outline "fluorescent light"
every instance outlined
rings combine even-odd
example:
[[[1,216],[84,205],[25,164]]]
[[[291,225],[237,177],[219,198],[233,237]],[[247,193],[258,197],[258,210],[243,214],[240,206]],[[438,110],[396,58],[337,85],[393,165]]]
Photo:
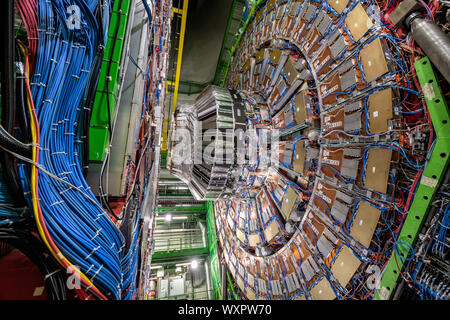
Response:
[[[198,265],[198,261],[196,260],[192,260],[191,264],[191,268],[195,270],[196,268],[197,270]]]
[[[176,267],[182,266],[186,266],[192,264],[190,263],[178,263],[180,264],[175,264]]]
[[[164,217],[160,216],[156,218],[157,221],[161,221],[164,220],[168,222],[170,221],[167,220],[167,216],[171,216],[171,220],[184,220],[188,219],[188,216],[176,216],[178,215],[173,216],[169,214],[166,214]]]
[[[164,267],[162,266],[151,266],[150,268],[151,270],[156,269],[160,269]]]
[[[166,214],[165,216],[165,220],[166,222],[170,222],[172,219],[172,218],[171,214]]]

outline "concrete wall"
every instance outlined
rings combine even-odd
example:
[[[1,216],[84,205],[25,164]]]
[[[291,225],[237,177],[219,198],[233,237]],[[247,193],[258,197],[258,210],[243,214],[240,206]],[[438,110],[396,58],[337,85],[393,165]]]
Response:
[[[213,80],[222,43],[229,13],[231,8],[232,0],[190,0],[185,39],[181,72],[181,80],[199,83],[211,82]]]

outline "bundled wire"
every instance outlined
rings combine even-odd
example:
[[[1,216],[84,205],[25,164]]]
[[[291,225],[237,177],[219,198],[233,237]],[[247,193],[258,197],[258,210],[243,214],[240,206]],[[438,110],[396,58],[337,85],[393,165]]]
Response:
[[[63,271],[59,267],[54,258],[46,254],[47,250],[45,246],[41,243],[37,237],[28,232],[19,230],[15,228],[0,228],[0,241],[8,243],[19,250],[33,262],[37,266],[44,277],[49,300],[67,300],[66,291],[66,283]]]
[[[39,38],[35,70],[32,80],[32,93],[37,113],[39,125],[35,140],[39,145],[33,160],[39,164],[39,176],[36,176],[37,166],[33,166],[33,192],[39,194],[39,198],[33,197],[35,214],[41,236],[60,263],[78,277],[86,288],[99,298],[120,299],[122,288],[122,268],[121,263],[123,243],[123,237],[97,200],[84,179],[75,144],[77,125],[76,121],[79,117],[81,98],[86,87],[98,43],[98,26],[93,14],[97,1],[74,1],[81,11],[81,20],[80,29],[69,30],[65,22],[68,18],[67,13],[60,8],[67,8],[74,3],[64,0],[55,0],[51,2],[39,0],[38,11]]]
[[[28,53],[29,57],[30,69],[32,72],[34,66],[36,57],[38,40],[37,21],[37,4],[36,0],[16,0],[16,6],[20,16],[25,26],[27,32],[28,38]]]
[[[25,219],[30,217],[30,210],[26,207],[18,207],[14,206],[12,199],[1,174],[0,175],[0,227],[7,226],[19,222],[23,222]]]
[[[445,257],[445,248],[448,241],[447,240],[447,233],[450,227],[450,204],[449,205],[448,203],[443,211],[443,215],[441,220],[439,223],[439,229],[437,237],[434,244],[432,248],[433,252],[443,258]]]

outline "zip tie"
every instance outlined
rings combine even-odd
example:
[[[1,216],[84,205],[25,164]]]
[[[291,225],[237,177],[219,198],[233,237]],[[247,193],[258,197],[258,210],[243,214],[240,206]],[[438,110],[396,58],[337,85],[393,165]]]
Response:
[[[95,277],[100,271],[103,267],[103,265],[101,265],[94,275],[90,278],[90,279],[92,282]]]
[[[81,78],[77,75],[73,75],[71,76],[77,79],[79,79]]]
[[[58,269],[54,271],[46,275],[45,274],[44,280],[48,280],[47,279],[60,271],[59,269]]]
[[[68,188],[58,193],[61,195],[66,192],[72,189],[71,187]]]
[[[57,201],[49,205],[51,207],[59,204],[64,203],[63,199],[62,201]]]
[[[67,153],[63,151],[59,151],[61,152],[52,152],[51,155],[55,155],[60,154],[66,155]],[[58,129],[53,129],[56,130]]]
[[[42,102],[44,103],[49,102],[47,103],[53,104],[53,102],[51,100],[47,99]]]
[[[92,241],[99,235],[102,230],[102,229],[101,227],[99,230],[97,230],[95,235],[92,239],[91,237],[91,241]]]
[[[69,172],[63,172],[58,174],[58,176],[63,175],[71,174],[73,172],[71,171]]]
[[[95,267],[94,264],[91,264],[91,265],[87,271],[86,270],[86,274],[90,272],[93,267]]]
[[[85,258],[86,260],[92,256],[95,252],[96,251],[101,248],[100,244],[99,246],[93,249]]]

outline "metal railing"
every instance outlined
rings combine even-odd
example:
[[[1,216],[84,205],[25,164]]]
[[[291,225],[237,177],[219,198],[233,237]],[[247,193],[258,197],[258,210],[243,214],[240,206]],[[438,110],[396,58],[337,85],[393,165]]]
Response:
[[[203,237],[201,233],[191,234],[187,233],[183,233],[179,235],[159,235],[154,240],[153,252],[164,251],[181,250],[188,249],[201,248],[205,246],[204,244]]]
[[[200,291],[196,291],[178,295],[174,295],[165,297],[158,297],[152,300],[209,300],[208,295],[209,292],[209,296],[213,297],[213,290],[202,290]]]

